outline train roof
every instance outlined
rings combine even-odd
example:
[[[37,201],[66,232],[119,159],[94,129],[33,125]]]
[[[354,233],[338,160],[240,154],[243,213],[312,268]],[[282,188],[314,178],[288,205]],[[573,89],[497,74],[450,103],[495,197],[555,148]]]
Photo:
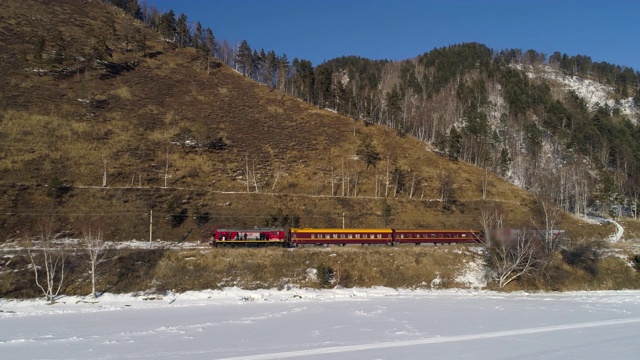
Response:
[[[286,229],[282,228],[251,228],[243,229],[223,228],[219,228],[221,229],[216,229],[217,232],[256,232],[277,231],[283,231]]]
[[[433,232],[439,232],[443,233],[454,232],[458,233],[461,232],[481,232],[481,230],[473,229],[395,229],[396,232],[408,232],[412,233]]]
[[[365,232],[386,233],[391,233],[393,230],[389,228],[380,229],[362,228],[363,229],[357,228],[298,228],[291,228],[291,232],[302,233],[320,233],[324,232],[333,233],[361,233]]]

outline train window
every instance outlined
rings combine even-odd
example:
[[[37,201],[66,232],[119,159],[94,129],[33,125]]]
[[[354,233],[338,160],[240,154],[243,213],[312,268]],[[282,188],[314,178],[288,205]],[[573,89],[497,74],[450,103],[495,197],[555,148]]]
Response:
[[[443,238],[443,234],[438,234],[439,239],[440,238]]]
[[[360,234],[355,234],[355,238],[360,238]]]
[[[467,234],[461,234],[461,237],[465,238]]]
[[[352,239],[351,238],[354,236],[352,234],[348,234],[348,238]]]
[[[345,238],[345,234],[340,234],[340,238]]]
[[[333,239],[334,238],[337,238],[337,234],[332,234]]]
[[[297,234],[293,234],[293,238],[296,239],[297,239]]]
[[[377,234],[377,237],[380,238],[381,238],[381,234]],[[390,235],[389,236],[390,238]]]
[[[314,239],[315,238],[315,234],[311,234],[311,238]]]

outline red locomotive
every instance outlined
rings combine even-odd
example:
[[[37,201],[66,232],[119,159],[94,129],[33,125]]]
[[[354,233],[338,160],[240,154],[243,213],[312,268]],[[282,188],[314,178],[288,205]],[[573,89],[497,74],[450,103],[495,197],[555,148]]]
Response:
[[[256,228],[252,229],[216,229],[211,243],[213,247],[220,246],[265,246],[274,245],[285,246],[287,238],[286,233],[284,229],[261,228]]]

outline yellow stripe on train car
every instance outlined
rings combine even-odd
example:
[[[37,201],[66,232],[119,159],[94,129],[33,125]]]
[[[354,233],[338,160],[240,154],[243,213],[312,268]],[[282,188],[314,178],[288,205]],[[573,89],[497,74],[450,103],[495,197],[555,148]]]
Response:
[[[291,228],[291,233],[391,233],[394,231],[391,229],[357,229],[349,228],[345,229],[339,228]]]

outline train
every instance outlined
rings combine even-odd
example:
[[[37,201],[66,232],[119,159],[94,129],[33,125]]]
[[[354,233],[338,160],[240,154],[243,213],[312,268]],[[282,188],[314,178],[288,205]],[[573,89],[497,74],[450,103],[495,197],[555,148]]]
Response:
[[[371,228],[258,228],[251,229],[215,229],[210,244],[215,247],[254,247],[271,246],[294,247],[309,245],[336,245],[341,246],[353,244],[364,245],[382,245],[393,246],[403,244],[441,244],[464,243],[481,243],[484,237],[481,230],[446,230],[412,229]]]

